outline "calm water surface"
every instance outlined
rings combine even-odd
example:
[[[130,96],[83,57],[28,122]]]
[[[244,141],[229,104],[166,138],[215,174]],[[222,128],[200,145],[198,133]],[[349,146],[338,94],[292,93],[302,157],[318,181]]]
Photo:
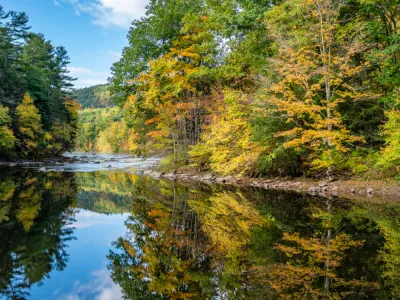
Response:
[[[253,189],[237,189],[220,186],[190,185],[163,180],[156,180],[133,174],[126,170],[87,170],[86,166],[76,171],[43,173],[29,168],[0,168],[0,298],[8,299],[400,299],[400,203],[378,203],[367,200],[354,202],[343,199],[306,196],[297,194]]]

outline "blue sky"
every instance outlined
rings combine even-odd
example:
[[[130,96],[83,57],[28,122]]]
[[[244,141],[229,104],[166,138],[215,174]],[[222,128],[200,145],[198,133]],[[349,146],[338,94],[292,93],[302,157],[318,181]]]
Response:
[[[1,0],[1,5],[7,10],[23,11],[27,13],[30,19],[31,31],[44,34],[47,39],[52,41],[53,46],[65,46],[71,59],[70,74],[79,79],[74,83],[77,88],[105,83],[110,74],[110,68],[113,62],[119,59],[122,48],[128,44],[126,37],[131,21],[144,15],[148,0]]]

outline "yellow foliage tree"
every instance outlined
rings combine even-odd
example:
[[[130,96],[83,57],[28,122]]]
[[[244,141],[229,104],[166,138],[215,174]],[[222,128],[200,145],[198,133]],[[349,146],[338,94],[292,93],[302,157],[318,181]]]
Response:
[[[17,136],[19,140],[19,144],[24,155],[29,155],[34,151],[37,146],[37,141],[42,132],[41,118],[38,110],[34,104],[32,99],[29,94],[25,94],[22,103],[17,106],[16,110],[17,122]]]
[[[277,57],[271,60],[279,79],[268,90],[268,103],[293,125],[291,129],[278,133],[277,136],[288,138],[284,146],[298,149],[304,147],[311,152],[311,166],[316,169],[327,171],[328,175],[335,165],[334,154],[347,152],[350,144],[362,141],[360,137],[353,136],[343,123],[339,111],[339,104],[346,101],[360,101],[374,96],[358,90],[355,84],[351,84],[355,76],[368,67],[368,63],[356,62],[355,57],[364,50],[365,46],[361,41],[362,37],[358,31],[357,26],[347,28],[341,27],[340,13],[347,0],[303,0],[299,1],[289,0],[271,10],[268,14],[267,21],[270,33],[274,40],[278,49]]]
[[[233,174],[237,174],[242,175],[246,173],[250,173],[255,167],[257,161],[262,152],[263,148],[251,141],[251,125],[249,121],[251,111],[249,98],[244,93],[232,90],[225,90],[222,99],[218,100],[219,104],[217,111],[211,116],[210,125],[205,126],[200,143],[193,147],[189,153],[194,165],[198,166],[205,162],[209,162],[211,170],[224,175]]]
[[[213,81],[212,71],[208,68],[214,64],[212,52],[216,50],[212,35],[207,29],[206,17],[191,17],[185,20],[181,36],[176,40],[168,53],[149,63],[149,70],[139,76],[136,80],[139,87],[137,95],[129,98],[126,107],[133,107],[142,103],[145,108],[154,112],[154,117],[148,120],[145,124],[154,126],[156,130],[151,130],[147,135],[156,141],[159,148],[170,149],[174,152],[174,164],[178,159],[178,154],[185,154],[188,146],[196,144],[199,139],[202,120],[206,106],[205,102],[209,99],[206,92]]]
[[[9,114],[9,109],[0,105],[0,154],[11,150],[14,148],[15,141],[15,137],[12,131],[9,127],[9,126],[11,122],[11,118]]]

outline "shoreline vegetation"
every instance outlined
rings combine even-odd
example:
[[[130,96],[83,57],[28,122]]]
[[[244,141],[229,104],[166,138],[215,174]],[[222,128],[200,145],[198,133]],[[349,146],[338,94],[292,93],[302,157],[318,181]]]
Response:
[[[398,1],[300,0],[257,1],[237,0],[212,1],[178,0],[151,1],[143,18],[133,21],[128,36],[129,45],[123,50],[121,59],[112,66],[112,75],[108,84],[75,91],[75,96],[85,109],[78,112],[79,105],[73,100],[72,78],[68,76],[69,58],[64,47],[54,47],[42,35],[29,32],[28,17],[23,13],[0,11],[0,45],[4,50],[0,58],[0,158],[40,158],[57,155],[76,146],[77,150],[164,157],[160,169],[217,174],[218,178],[296,178],[300,181],[330,182],[342,178],[360,178],[360,182],[373,178],[391,182],[400,177],[400,12]]]
[[[161,3],[156,1],[150,3],[145,17],[133,22],[128,37],[129,45],[123,51],[121,59],[113,65],[109,89],[124,112],[124,119],[129,130],[129,149],[134,155],[163,155],[162,170],[189,169],[226,176],[261,177],[304,177],[330,181],[336,178],[397,178],[400,174],[400,137],[398,129],[400,122],[400,10],[398,1],[297,0],[261,1],[228,0],[221,1],[168,0]]]
[[[29,19],[25,12],[5,11],[0,4],[0,158],[10,159],[17,158],[41,158],[49,156],[57,156],[74,147],[77,124],[79,105],[72,99],[71,95],[74,79],[68,75],[68,67],[70,59],[65,48],[61,46],[55,47],[41,34],[30,32]]]
[[[139,172],[139,174],[157,179],[166,179],[178,182],[186,183],[195,182],[206,184],[212,184],[264,189],[290,191],[304,194],[317,195],[323,197],[339,197],[354,200],[371,201],[376,202],[395,201],[399,201],[400,190],[400,186],[396,180],[389,178],[377,180],[358,178],[337,179],[330,181],[319,180],[314,178],[298,177],[285,177],[254,178],[246,176],[221,176],[205,172],[197,172],[191,169],[166,170],[162,171],[159,166],[145,168]],[[53,168],[52,166],[61,167],[66,164],[81,163],[87,163],[89,162],[85,157],[81,158],[73,156],[62,156],[36,160],[16,159],[9,161],[0,161],[0,166],[38,168],[38,172],[63,172],[63,170]],[[97,163],[101,158],[94,157],[93,164]],[[111,157],[112,161],[117,162]]]
[[[277,177],[273,178],[259,178],[228,176],[220,176],[208,173],[202,173],[190,171],[183,171],[163,172],[155,169],[153,170],[145,170],[143,175],[158,179],[163,178],[179,182],[200,182],[206,184],[218,184],[243,187],[251,187],[255,188],[297,192],[304,194],[317,195],[323,197],[339,197],[353,200],[384,201],[399,201],[400,189],[399,183],[390,178],[379,180],[372,180],[352,178],[346,179],[339,179],[329,182],[306,177],[288,178]]]

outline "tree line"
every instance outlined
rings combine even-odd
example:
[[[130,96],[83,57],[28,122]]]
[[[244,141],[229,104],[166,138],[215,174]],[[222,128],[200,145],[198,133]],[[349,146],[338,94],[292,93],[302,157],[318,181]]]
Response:
[[[136,136],[134,132],[130,129],[124,116],[124,111],[119,107],[109,107],[107,108],[86,109],[79,111],[78,115],[79,125],[76,142],[75,150],[81,152],[114,153],[135,153],[135,138]]]
[[[67,69],[70,59],[65,48],[61,46],[55,47],[43,35],[30,32],[29,19],[25,12],[5,11],[0,5],[0,158],[21,157],[39,157],[47,155],[58,155],[73,147],[77,124],[77,111],[79,107],[76,102],[72,100],[71,95],[74,78],[70,77]]]
[[[190,166],[223,174],[272,175],[333,175],[348,173],[363,173],[369,170],[398,175],[400,154],[400,138],[398,127],[400,120],[399,102],[400,66],[400,4],[394,0],[230,0],[217,1],[171,0],[158,1],[151,0],[144,17],[133,22],[128,36],[129,44],[123,51],[121,60],[113,65],[110,92],[118,95],[118,102],[124,109],[130,129],[135,134],[135,153],[150,154],[165,151],[169,154],[163,162],[169,166]]]
[[[105,85],[97,85],[89,87],[78,89],[73,92],[74,97],[79,104],[80,104],[83,109],[90,108],[106,108],[114,105],[113,100],[114,96],[112,96],[108,90],[108,86],[104,84]]]

